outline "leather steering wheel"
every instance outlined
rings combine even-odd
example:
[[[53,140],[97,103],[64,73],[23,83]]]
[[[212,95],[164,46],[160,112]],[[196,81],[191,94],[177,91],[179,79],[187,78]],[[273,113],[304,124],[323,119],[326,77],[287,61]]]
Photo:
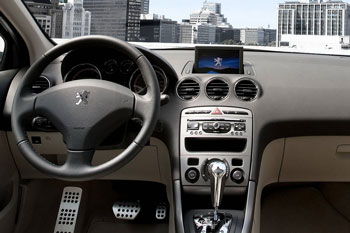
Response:
[[[121,40],[104,36],[88,36],[70,40],[54,47],[46,53],[29,68],[18,87],[14,98],[11,116],[11,124],[18,148],[29,163],[43,173],[58,179],[74,181],[91,180],[109,174],[125,165],[134,158],[146,143],[154,130],[158,118],[160,106],[160,93],[157,78],[152,66],[145,56],[133,46]],[[77,49],[88,49],[96,45],[123,53],[136,63],[147,86],[147,93],[141,96],[118,84],[102,80],[78,80],[65,83],[52,87],[37,95],[31,94],[30,87],[33,82],[54,59],[70,51]],[[40,156],[33,148],[26,134],[24,125],[25,119],[36,116],[41,116],[50,120],[57,129],[62,134],[67,147],[67,158],[65,163],[61,166],[52,163]],[[134,116],[143,119],[142,128],[132,143],[120,154],[109,161],[97,166],[92,166],[92,160],[96,147],[111,133]]]

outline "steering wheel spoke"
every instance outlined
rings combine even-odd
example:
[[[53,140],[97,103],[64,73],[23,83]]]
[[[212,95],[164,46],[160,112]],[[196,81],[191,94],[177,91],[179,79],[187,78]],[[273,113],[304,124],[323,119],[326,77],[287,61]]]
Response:
[[[21,97],[17,103],[20,107],[18,109],[19,112],[18,113],[24,116],[33,115],[35,115],[35,104],[37,97],[38,96],[24,96],[26,97]]]
[[[147,95],[141,95],[134,93],[135,98],[134,111],[134,117],[136,118],[147,119],[151,113],[152,109],[150,106],[152,103],[152,101],[151,96]]]
[[[95,151],[93,150],[87,150],[79,151],[67,150],[67,158],[65,163],[63,166],[64,169],[69,169],[73,170],[87,168],[92,167],[92,161]]]

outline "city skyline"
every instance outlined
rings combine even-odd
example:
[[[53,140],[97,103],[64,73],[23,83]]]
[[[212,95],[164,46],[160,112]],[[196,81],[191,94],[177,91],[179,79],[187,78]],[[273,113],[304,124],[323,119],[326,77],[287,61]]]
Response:
[[[277,14],[278,4],[286,2],[283,0],[248,0],[250,1],[242,0],[212,0],[212,2],[222,3],[222,12],[233,27],[238,28],[254,28],[261,27],[268,28],[268,26],[273,29],[277,29]],[[150,0],[150,13],[165,15],[166,17],[179,22],[183,19],[188,19],[191,13],[200,9],[205,0],[178,0],[174,1],[154,0]],[[350,3],[346,0],[343,2]]]

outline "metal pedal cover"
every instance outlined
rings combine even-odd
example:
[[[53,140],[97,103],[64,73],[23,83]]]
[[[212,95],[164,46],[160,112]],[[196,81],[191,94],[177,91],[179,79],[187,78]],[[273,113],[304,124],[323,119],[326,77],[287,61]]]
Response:
[[[128,220],[134,220],[140,212],[141,211],[141,207],[139,202],[132,202],[122,201],[119,201],[115,202],[112,209],[113,209],[114,214],[117,219]]]
[[[161,203],[157,205],[156,210],[156,219],[160,220],[164,220],[166,218],[167,214],[167,208],[166,204],[162,203]]]
[[[76,223],[78,215],[79,208],[82,194],[82,189],[78,187],[64,187],[61,202],[59,209],[55,228],[54,233],[74,233]]]

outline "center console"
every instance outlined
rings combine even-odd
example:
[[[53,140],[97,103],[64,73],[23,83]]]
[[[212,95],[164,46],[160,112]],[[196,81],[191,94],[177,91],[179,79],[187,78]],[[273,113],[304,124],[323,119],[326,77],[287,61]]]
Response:
[[[252,115],[250,110],[226,107],[200,107],[186,109],[181,113],[180,149],[181,179],[184,190],[189,192],[202,193],[204,192],[209,193],[209,182],[203,174],[203,168],[207,161],[214,158],[218,158],[227,161],[230,172],[229,177],[226,183],[226,192],[236,192],[230,187],[246,187],[248,182],[247,176],[248,176],[250,167],[252,140]]]
[[[193,209],[183,206],[185,219],[184,218],[185,232],[188,233],[226,232],[228,233],[241,232],[243,223],[243,217],[244,213],[242,209],[219,209],[223,198],[224,194],[232,198],[246,195],[247,191],[252,149],[252,114],[249,110],[238,108],[212,106],[208,107],[200,107],[190,108],[183,110],[181,115],[180,138],[180,155],[181,177],[182,188],[185,195],[200,196],[211,196],[211,203],[212,209],[205,208],[208,203],[203,203],[203,209]],[[230,199],[225,202],[229,203]]]

